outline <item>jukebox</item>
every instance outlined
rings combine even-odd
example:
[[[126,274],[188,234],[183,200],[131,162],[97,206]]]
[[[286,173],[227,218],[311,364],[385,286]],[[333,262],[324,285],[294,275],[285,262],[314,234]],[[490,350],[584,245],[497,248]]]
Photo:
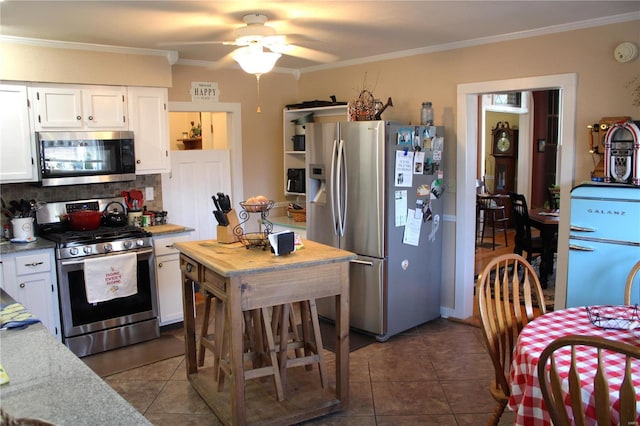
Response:
[[[636,122],[628,120],[614,123],[607,129],[604,139],[604,181],[610,183],[617,183],[630,184],[636,186],[640,186],[640,122]]]

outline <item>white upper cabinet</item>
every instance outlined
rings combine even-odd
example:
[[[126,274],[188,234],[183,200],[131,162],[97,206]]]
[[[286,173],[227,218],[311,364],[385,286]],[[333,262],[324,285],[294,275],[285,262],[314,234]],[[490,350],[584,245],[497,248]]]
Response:
[[[35,166],[35,140],[30,129],[27,90],[25,84],[0,84],[0,183],[25,182],[34,181],[38,178]]]
[[[128,95],[129,127],[134,133],[136,164],[136,174],[166,173],[170,171],[169,143],[168,96],[168,90],[164,88],[136,87],[128,87]]]
[[[33,104],[33,120],[36,131],[57,130],[127,130],[129,126],[127,119],[127,87],[113,86],[85,86],[49,85],[47,86],[34,86],[29,89],[29,96]]]

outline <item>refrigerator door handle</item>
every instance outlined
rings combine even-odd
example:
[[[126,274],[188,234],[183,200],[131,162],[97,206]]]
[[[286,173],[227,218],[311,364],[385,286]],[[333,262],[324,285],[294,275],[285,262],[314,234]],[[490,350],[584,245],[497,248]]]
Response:
[[[338,235],[336,223],[335,204],[335,174],[337,151],[337,139],[334,139],[333,143],[332,152],[331,164],[330,179],[330,184],[329,193],[331,209],[331,215],[332,223],[334,234]]]
[[[344,140],[340,139],[338,146],[337,176],[336,181],[338,190],[337,194],[338,206],[338,220],[339,236],[344,236],[346,221],[348,190],[347,177],[346,158],[344,146]],[[344,195],[342,192],[344,189]]]
[[[373,262],[368,261],[356,260],[351,260],[350,263],[363,265],[372,267],[373,266]]]
[[[581,227],[579,226],[571,225],[570,227],[570,231],[581,232],[594,232],[597,230],[594,228]]]
[[[573,250],[587,252],[591,252],[595,251],[595,249],[591,247],[580,246],[575,244],[569,244],[569,250]]]

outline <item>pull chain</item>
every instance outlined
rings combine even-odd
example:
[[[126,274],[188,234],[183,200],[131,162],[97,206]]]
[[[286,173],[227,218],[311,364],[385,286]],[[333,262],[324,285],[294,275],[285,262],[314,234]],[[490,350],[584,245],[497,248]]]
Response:
[[[260,78],[261,74],[256,74],[257,83],[258,97],[258,103],[256,112],[259,113],[261,113],[260,98]]]

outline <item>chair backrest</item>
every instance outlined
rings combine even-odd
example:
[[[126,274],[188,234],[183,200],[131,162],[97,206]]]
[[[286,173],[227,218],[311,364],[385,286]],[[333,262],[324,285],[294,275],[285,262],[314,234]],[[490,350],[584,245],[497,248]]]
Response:
[[[512,207],[512,218],[516,232],[515,237],[515,246],[526,249],[532,246],[531,228],[528,212],[528,208],[525,196],[521,194],[510,192],[509,195]]]
[[[555,186],[547,188],[549,207],[549,209],[554,210],[558,210],[560,207],[560,188]]]
[[[626,283],[625,289],[624,304],[629,305],[631,304],[631,293],[635,278],[637,274],[640,270],[640,259],[632,268],[627,278]]]
[[[499,256],[490,261],[483,270],[476,283],[476,292],[483,331],[489,353],[493,361],[496,385],[507,395],[509,395],[509,386],[507,378],[512,359],[513,350],[518,336],[523,327],[536,317],[546,313],[543,294],[539,280],[535,271],[525,258],[514,253]]]
[[[610,398],[610,388],[611,382],[605,371],[603,357],[607,357],[607,363],[614,362],[621,367],[615,373],[618,391],[619,403],[618,407],[619,419],[613,422],[620,425],[635,425],[637,416],[636,407],[636,392],[632,381],[631,366],[632,359],[636,363],[640,361],[640,349],[634,345],[595,336],[572,335],[558,338],[543,350],[538,363],[538,377],[545,405],[553,424],[557,426],[572,425],[585,425],[585,409],[590,401],[583,401],[582,387],[592,387],[597,425],[612,425],[612,418]],[[586,357],[597,360],[593,365],[595,371],[590,370],[580,361]],[[564,365],[570,355],[570,366],[561,367],[563,379],[559,373],[559,366]],[[556,361],[561,350],[563,353],[563,362]],[[570,401],[570,407],[565,406],[565,401]],[[571,410],[572,416],[568,414],[567,409]],[[568,385],[568,399],[566,394]],[[573,417],[573,422],[569,419]]]

